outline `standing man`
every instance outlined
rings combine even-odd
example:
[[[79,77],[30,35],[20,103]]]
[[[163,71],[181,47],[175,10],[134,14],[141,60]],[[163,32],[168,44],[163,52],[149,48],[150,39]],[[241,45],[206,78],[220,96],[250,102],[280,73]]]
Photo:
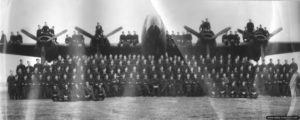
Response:
[[[132,42],[133,46],[135,46],[139,43],[138,34],[137,36],[136,31],[133,31],[133,37],[132,35],[133,43]]]
[[[18,71],[21,71],[21,74],[25,73],[26,68],[24,64],[23,65],[23,60],[22,59],[18,60],[20,61],[20,63],[17,67],[16,69],[16,73],[18,73]]]
[[[13,97],[15,90],[14,92],[15,88],[14,84],[15,80],[15,75],[14,77],[13,72],[14,71],[10,70],[10,74],[7,79],[8,91],[9,97],[10,99],[14,99],[14,95]]]
[[[40,37],[42,33],[41,26],[39,24],[38,27],[36,34],[37,37]]]
[[[2,30],[1,33],[0,45],[1,43],[5,45],[7,43],[7,39],[6,36]]]
[[[19,45],[23,43],[23,38],[21,34],[17,31],[16,40],[17,44]]]
[[[253,24],[251,19],[249,19],[249,21],[246,26],[249,33],[250,32],[254,32],[254,24]]]

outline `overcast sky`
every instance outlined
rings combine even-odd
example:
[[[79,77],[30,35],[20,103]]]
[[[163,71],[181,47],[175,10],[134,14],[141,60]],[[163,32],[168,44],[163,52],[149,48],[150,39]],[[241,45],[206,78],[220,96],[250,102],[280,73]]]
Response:
[[[64,29],[69,29],[68,34],[72,34],[76,25],[86,30],[91,33],[95,33],[94,32],[96,22],[100,22],[104,29],[104,32],[107,33],[120,26],[123,26],[124,31],[136,31],[140,35],[145,17],[150,14],[157,14],[161,16],[166,27],[169,31],[184,32],[183,25],[187,25],[197,30],[202,20],[208,18],[212,25],[212,29],[215,33],[226,27],[231,26],[234,32],[237,28],[243,28],[250,17],[256,25],[261,24],[271,31],[283,26],[283,31],[274,37],[271,41],[299,41],[300,25],[300,2],[266,1],[208,1],[190,0],[186,1],[178,0],[0,0],[1,9],[0,13],[0,29],[5,31],[7,33],[11,31],[18,31],[21,29],[25,29],[32,33],[35,33],[38,24],[43,25],[44,21],[47,21],[49,26],[55,26],[56,33]],[[117,43],[121,32],[120,32],[109,38],[112,43]],[[24,43],[35,43],[35,41],[31,40],[28,37],[24,37]],[[65,36],[59,38],[59,43],[64,43]],[[193,37],[195,43],[196,39],[197,38]]]

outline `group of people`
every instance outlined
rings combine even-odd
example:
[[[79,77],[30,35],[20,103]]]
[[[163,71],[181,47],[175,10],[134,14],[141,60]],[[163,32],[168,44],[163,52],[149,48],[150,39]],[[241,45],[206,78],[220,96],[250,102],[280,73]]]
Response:
[[[253,35],[262,35],[268,37],[269,37],[270,34],[266,27],[262,27],[262,25],[259,25],[259,27],[256,27],[256,30],[254,24],[250,18],[248,24],[247,22],[244,32],[247,33],[243,35],[243,41],[245,42],[249,42],[251,40],[255,40],[254,38],[255,36]]]
[[[132,35],[130,31],[129,30],[126,36],[124,32],[124,30],[120,36],[119,41],[119,42],[118,46],[122,47],[126,47],[131,46],[131,47],[136,46],[139,42],[139,37],[136,33],[136,30],[135,32],[134,30]]]
[[[169,47],[188,47],[192,46],[192,36],[191,34],[187,32],[188,33],[184,33],[184,31],[181,35],[178,31],[176,35],[173,30],[171,34],[170,35],[168,31],[166,31],[166,37],[168,44]]]
[[[201,54],[199,57],[185,55],[184,57],[178,56],[169,56],[167,53],[159,58],[155,58],[151,55],[147,56],[141,55],[107,55],[77,56],[72,57],[68,55],[64,58],[60,55],[50,66],[46,61],[44,65],[38,61],[33,67],[29,61],[26,67],[21,60],[16,70],[16,75],[11,74],[8,78],[8,92],[11,99],[42,98],[51,98],[58,101],[81,100],[102,100],[106,96],[110,97],[117,96],[202,96],[206,95],[214,97],[233,97],[256,98],[259,93],[268,95],[285,96],[289,95],[288,85],[292,73],[298,70],[297,65],[293,59],[291,64],[286,63],[282,65],[279,61],[275,66],[271,60],[269,64],[264,63],[255,65],[250,62],[246,56],[242,58],[238,56],[234,58],[229,55],[225,57],[221,56],[214,56],[206,55],[204,58]],[[300,86],[298,83],[298,89]]]
[[[1,35],[2,33],[1,38],[0,42],[1,41],[0,43],[6,44],[6,42],[8,45],[19,45],[23,43],[23,38],[21,34],[17,31],[16,34],[13,32],[11,32],[10,38],[8,42],[8,44],[7,41],[7,39],[5,34],[2,30]]]
[[[226,45],[227,46],[238,46],[240,43],[240,38],[238,34],[237,35],[237,31],[235,31],[234,35],[231,30],[228,35],[228,33],[227,33],[222,36],[222,43]]]
[[[70,36],[67,34],[65,39],[65,43],[68,45],[73,46],[84,46],[85,45],[84,40],[84,36],[82,34],[78,33],[75,31],[74,31],[72,36]]]
[[[54,26],[53,26],[50,28],[47,24],[47,22],[44,22],[44,26],[42,28],[39,24],[38,27],[36,34],[36,35],[38,38],[42,36],[50,36],[51,37],[55,35]]]

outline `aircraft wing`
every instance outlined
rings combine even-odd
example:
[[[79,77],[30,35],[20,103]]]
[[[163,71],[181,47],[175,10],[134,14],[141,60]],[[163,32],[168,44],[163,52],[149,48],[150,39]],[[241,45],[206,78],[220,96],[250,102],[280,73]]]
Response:
[[[12,46],[10,45],[2,45],[4,44],[0,45],[0,53],[7,54],[19,55],[26,56],[40,57],[41,56],[40,49],[35,46],[37,45],[33,44],[24,44]],[[46,50],[47,53],[46,58],[47,60],[51,60],[54,59],[53,57],[58,54],[63,54],[67,52],[68,50],[67,46],[65,45],[59,44],[54,48],[50,48]],[[54,49],[57,48],[59,49]]]
[[[20,44],[22,45],[14,46],[4,45],[0,45],[0,53],[9,54],[19,55],[28,56],[34,56],[36,57],[40,55],[36,52],[39,51],[35,48],[35,44]]]
[[[281,54],[284,53],[299,52],[300,50],[300,42],[275,42],[277,43],[273,42],[275,43],[270,42],[269,44],[268,42],[268,45],[265,50],[265,55]]]

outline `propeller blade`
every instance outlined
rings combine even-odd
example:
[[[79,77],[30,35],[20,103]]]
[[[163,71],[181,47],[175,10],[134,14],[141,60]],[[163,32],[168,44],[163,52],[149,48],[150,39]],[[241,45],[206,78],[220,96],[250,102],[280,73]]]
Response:
[[[76,30],[82,34],[92,39],[94,36],[93,35],[78,27],[75,27],[75,31]]]
[[[62,31],[49,39],[46,41],[51,41],[60,36],[66,33],[67,31],[67,29],[66,29]]]
[[[214,39],[223,34],[227,32],[232,28],[230,27],[226,27],[226,28],[222,30],[216,34],[212,37]]]
[[[186,30],[187,31],[194,35],[198,37],[199,35],[199,33],[195,30],[187,26],[184,26],[184,30],[185,28]]]
[[[118,32],[123,29],[122,27],[118,27],[118,28],[114,30],[106,35],[105,36],[106,38]]]
[[[40,41],[39,40],[37,37],[23,29],[21,29],[21,32],[30,38],[36,41]]]
[[[237,29],[237,32],[241,34],[244,34],[244,31],[240,29]]]
[[[270,34],[269,38],[272,37],[283,30],[283,28],[281,27],[277,29],[271,33]]]

